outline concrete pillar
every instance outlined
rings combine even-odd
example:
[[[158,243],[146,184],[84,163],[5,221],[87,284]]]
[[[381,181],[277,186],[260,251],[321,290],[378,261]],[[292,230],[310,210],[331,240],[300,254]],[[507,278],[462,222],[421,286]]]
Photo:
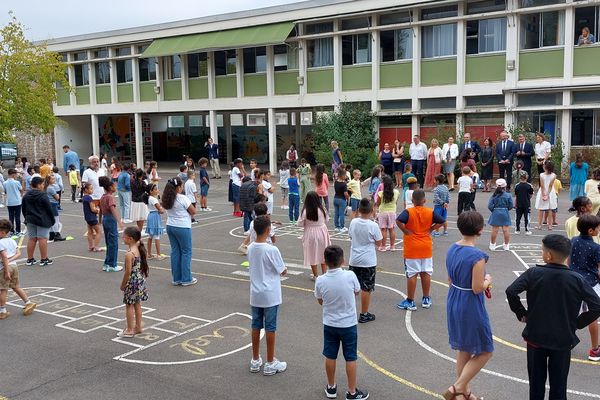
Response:
[[[74,67],[73,65],[67,65],[67,72],[69,85],[73,88],[75,88],[76,84],[75,76]],[[69,94],[70,98],[70,105],[72,106],[76,105],[76,95],[75,91],[71,91]],[[73,61],[73,57],[72,53],[67,53],[67,62]]]
[[[243,70],[243,49],[236,49],[236,75],[237,97],[241,99],[244,95],[244,91]]]
[[[456,96],[456,109],[460,110],[464,109],[464,89],[466,65],[466,21],[457,21],[457,53],[456,57],[457,63]],[[464,14],[464,2],[458,2],[458,15],[461,16]],[[457,123],[458,121],[458,115],[457,117]]]
[[[118,102],[117,76],[116,60],[109,60],[109,66],[110,70],[109,74],[110,78],[111,96],[111,103],[114,104]],[[108,53],[109,57],[113,58],[116,54],[116,48],[108,48]]]
[[[89,67],[89,85],[90,101],[90,105],[96,105],[96,84],[95,63],[91,62],[87,64]],[[93,52],[90,50],[87,51],[87,57],[90,61],[93,57]]]
[[[411,137],[413,137],[416,135],[420,135],[420,116],[418,115],[412,115],[411,118],[411,129],[412,133]]]
[[[417,113],[420,109],[419,98],[420,80],[421,72],[420,68],[421,60],[421,33],[419,27],[412,27],[413,40],[412,55],[412,111]],[[414,22],[418,21],[419,14],[416,11],[411,14]],[[413,125],[412,123],[413,135],[419,132],[415,130],[414,116],[413,117]]]
[[[508,15],[507,16],[507,27],[506,50],[506,88],[516,88],[518,80],[519,62],[519,47],[518,16],[513,13]],[[518,8],[517,0],[507,0],[507,11],[512,11]]]
[[[380,74],[380,31],[375,30],[371,34],[371,40],[372,45],[371,54],[371,67],[372,71],[371,90],[372,95],[371,100],[371,108],[373,112],[378,112],[378,101]],[[371,21],[373,21],[373,25],[377,26],[376,25],[378,20],[376,13],[371,16]]]
[[[92,148],[93,154],[98,155],[98,157],[100,152],[99,129],[99,124],[98,115],[96,114],[91,114],[91,120],[92,142]]]
[[[143,138],[142,113],[135,113],[134,115],[135,137],[135,141],[136,145],[135,149],[136,163],[138,167],[143,166],[144,164],[144,158],[143,145],[144,147]]]
[[[180,81],[181,79],[182,100],[189,100],[188,69],[188,58],[186,54],[182,54],[180,57],[181,72],[181,76]]]
[[[210,110],[209,113],[209,122],[210,136],[213,140],[213,142],[218,144],[218,132],[217,121],[216,116],[217,114],[215,110]]]
[[[299,95],[301,99],[306,95],[307,91],[308,78],[307,73],[307,52],[306,48],[307,44],[306,40],[302,39],[298,42],[299,49],[298,47],[298,61],[299,77],[303,79],[303,84],[299,86]]]
[[[269,168],[272,174],[275,174],[277,170],[277,160],[276,137],[276,132],[275,109],[273,108],[269,108],[267,117],[268,129],[269,157]]]
[[[342,57],[342,48],[341,50],[342,43],[341,36],[336,34],[333,38],[333,42],[334,82],[334,94],[335,96],[334,105],[337,109],[341,98],[342,88],[342,70],[343,66]],[[339,24],[339,20],[334,20],[334,31],[338,31]]]
[[[161,102],[164,98],[164,92],[162,87],[163,79],[163,57],[157,57],[155,58],[156,62],[156,86],[158,92],[157,95],[157,101]]]
[[[266,46],[266,68],[267,90],[267,96],[274,96],[275,92],[274,91],[274,51],[273,46]]]
[[[140,102],[140,88],[139,65],[139,58],[135,57],[132,60],[132,75],[133,81],[132,79],[133,87],[133,102],[136,103]],[[137,54],[137,49],[135,45],[131,45],[131,54]]]
[[[566,85],[572,84],[573,73],[574,51],[574,38],[573,33],[575,30],[575,10],[572,6],[565,9],[565,34],[564,43],[564,81]]]
[[[207,65],[208,93],[208,99],[211,100],[216,97],[215,90],[215,75],[214,56],[214,52],[207,52]],[[213,140],[217,141],[213,136]],[[212,138],[212,132],[211,135]]]

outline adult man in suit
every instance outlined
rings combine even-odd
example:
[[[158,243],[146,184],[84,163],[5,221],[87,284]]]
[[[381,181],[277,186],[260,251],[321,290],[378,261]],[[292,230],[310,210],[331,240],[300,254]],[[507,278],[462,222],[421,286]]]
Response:
[[[219,146],[213,142],[213,139],[209,137],[205,143],[205,147],[208,151],[209,160],[213,173],[213,178],[217,179],[221,179],[219,160]]]
[[[518,139],[518,143],[515,144],[515,153],[516,159],[523,162],[523,170],[528,173],[528,182],[531,182],[532,157],[534,153],[534,149],[532,144],[527,142],[524,134],[519,134]]]
[[[500,141],[497,142],[496,147],[496,158],[498,163],[500,179],[501,178],[505,179],[507,183],[507,190],[509,190],[512,182],[512,171],[514,151],[514,142],[510,140],[507,132],[504,129],[500,134]]]
[[[475,154],[474,160],[476,163],[479,162],[479,153],[481,152],[481,148],[477,141],[473,140],[471,140],[471,134],[467,132],[465,132],[463,136],[463,142],[460,147],[459,151],[460,153],[458,154],[462,154],[464,150],[470,148]]]

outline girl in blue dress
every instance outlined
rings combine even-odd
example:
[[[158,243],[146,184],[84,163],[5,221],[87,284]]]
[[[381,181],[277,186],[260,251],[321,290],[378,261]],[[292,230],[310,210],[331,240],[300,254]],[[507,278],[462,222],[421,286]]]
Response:
[[[570,181],[570,191],[569,198],[572,202],[576,198],[580,196],[585,196],[585,182],[587,181],[589,172],[589,164],[583,161],[583,155],[580,153],[578,153],[574,161],[570,163],[569,171]]]
[[[491,358],[494,348],[490,323],[485,306],[484,292],[489,291],[492,281],[491,275],[485,273],[485,267],[488,257],[485,253],[476,247],[476,241],[483,229],[484,223],[482,215],[475,211],[467,211],[460,214],[457,222],[457,226],[462,236],[461,240],[450,246],[446,256],[446,265],[450,286],[447,299],[447,321],[450,347],[458,351],[457,358],[457,380],[443,395],[445,400],[458,399],[471,399],[470,382]]]
[[[147,204],[149,212],[146,224],[146,232],[148,235],[148,254],[147,258],[150,259],[155,258],[159,260],[162,260],[166,257],[162,255],[160,248],[160,238],[164,231],[160,215],[164,213],[164,210],[160,204],[159,199],[158,201],[159,193],[158,186],[152,182],[147,188],[147,194],[144,198],[144,202]],[[152,255],[152,242],[155,241],[156,252],[156,256]]]
[[[496,248],[496,238],[501,227],[504,239],[503,249],[506,251],[510,250],[509,242],[510,240],[510,233],[509,229],[511,225],[511,220],[509,211],[513,208],[514,204],[512,197],[506,190],[507,183],[503,178],[495,180],[497,188],[491,197],[488,203],[488,209],[492,212],[487,223],[492,226],[491,238],[490,240],[489,249],[493,252]]]

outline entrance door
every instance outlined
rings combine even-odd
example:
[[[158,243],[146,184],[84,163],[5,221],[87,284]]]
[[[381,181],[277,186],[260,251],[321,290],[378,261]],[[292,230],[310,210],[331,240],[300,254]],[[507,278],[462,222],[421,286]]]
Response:
[[[167,159],[165,158],[167,151],[167,132],[152,132],[153,150],[153,160],[160,161],[166,161]]]
[[[576,146],[595,145],[593,138],[593,127],[594,123],[593,118],[593,110],[573,110],[572,119],[571,145]]]

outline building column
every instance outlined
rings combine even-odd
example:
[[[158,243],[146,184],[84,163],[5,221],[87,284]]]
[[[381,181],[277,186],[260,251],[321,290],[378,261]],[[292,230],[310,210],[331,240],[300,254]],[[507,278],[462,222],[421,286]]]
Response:
[[[243,49],[236,49],[236,77],[237,97],[241,99],[244,95],[244,91],[243,70]]]
[[[302,85],[299,85],[299,95],[301,99],[306,95],[307,91],[307,84],[308,80],[307,73],[307,52],[306,48],[307,44],[307,40],[301,39],[298,43],[298,75],[299,79],[302,79]]]
[[[341,48],[342,44],[341,35],[333,35],[333,56],[334,78],[334,89],[335,101],[334,105],[337,109],[341,98],[342,88],[342,70],[343,66],[342,57],[342,50]],[[337,32],[339,27],[339,20],[334,20],[334,32]]]
[[[188,58],[186,54],[182,54],[180,57],[181,72],[181,76],[180,81],[181,79],[182,100],[189,100],[189,96],[188,73]]]
[[[99,130],[99,124],[98,115],[96,114],[91,114],[90,117],[91,117],[92,145],[92,150],[93,154],[99,156],[100,151]]]
[[[140,103],[140,88],[139,65],[139,58],[135,57],[132,60],[132,66],[133,100],[134,103]],[[131,54],[136,54],[136,46],[132,44],[131,49]]]
[[[217,114],[215,110],[210,110],[209,113],[209,121],[210,137],[212,138],[214,143],[218,144],[218,135],[217,118]]]
[[[508,0],[507,3],[507,26],[506,49],[506,88],[516,88],[518,80],[519,62],[519,42],[518,21],[518,17],[513,11],[519,8],[516,0]],[[506,101],[508,104],[508,97]]]
[[[89,85],[90,101],[90,105],[96,105],[96,80],[95,67],[95,63],[89,61],[88,65],[89,69]],[[87,56],[88,60],[91,60],[93,56],[93,52],[91,50],[87,50]]]
[[[214,56],[214,52],[207,52],[207,71],[208,99],[211,100],[216,98],[215,87],[215,75]],[[214,137],[213,140],[217,143]],[[212,138],[212,133],[211,136]]]
[[[67,76],[69,84],[71,87],[76,89],[76,83],[75,79],[74,66],[69,64],[67,64]],[[70,102],[70,106],[75,106],[76,104],[76,91],[74,90],[70,92],[69,91]],[[73,61],[73,58],[72,53],[67,53],[67,63]]]
[[[563,162],[563,166],[569,159],[569,154],[571,145],[572,123],[572,110],[568,109],[564,109],[561,113],[561,119],[560,130],[561,139],[564,145],[564,152],[566,161]],[[563,93],[563,105],[567,106],[571,105],[572,101],[571,92],[566,89]]]
[[[109,66],[110,70],[109,74],[110,78],[111,96],[111,103],[114,104],[118,102],[117,76],[116,60],[112,59],[109,62]],[[116,52],[116,48],[109,48],[108,53],[110,58],[115,57]]]
[[[378,98],[380,83],[380,31],[375,30],[371,33],[372,37],[371,44],[372,45],[371,54],[371,91],[372,95],[371,102],[371,109],[374,113],[378,111]],[[378,21],[377,15],[373,14],[371,17],[371,21],[373,22],[373,26],[376,26]]]
[[[157,101],[159,102],[163,100],[164,99],[164,95],[162,87],[163,77],[163,57],[157,57],[155,58],[156,62],[156,81],[155,92],[159,92],[157,94]]]
[[[412,115],[411,118],[411,127],[412,133],[411,137],[413,137],[416,135],[420,135],[420,116],[418,115]]]
[[[575,26],[574,22],[575,18],[575,10],[572,6],[565,9],[565,28],[564,51],[564,81],[566,85],[571,84],[573,76],[574,50],[574,37],[572,34],[575,30]]]
[[[275,75],[274,70],[274,50],[273,46],[266,46],[266,68],[267,92],[267,96],[274,96],[275,92],[274,89],[275,85],[274,78]]]
[[[465,114],[459,113],[457,114],[456,114],[455,135],[455,142],[459,142],[461,138],[461,134],[465,132]]]
[[[143,146],[144,148],[143,138],[142,113],[135,113],[134,116],[135,141],[136,144],[135,147],[136,163],[138,167],[144,166],[144,157]]]
[[[466,66],[466,21],[462,20],[457,22],[457,66],[456,89],[456,110],[464,110],[464,90]],[[458,16],[464,16],[464,2],[458,2]],[[457,123],[459,118],[457,114]]]
[[[268,126],[268,135],[269,151],[268,155],[269,161],[269,168],[273,175],[277,169],[277,160],[276,137],[276,133],[275,108],[268,108],[267,120]]]
[[[412,107],[411,109],[413,113],[420,110],[419,94],[421,71],[420,67],[421,61],[421,39],[420,28],[418,27],[412,27],[413,40],[412,55]],[[412,135],[418,134],[419,130],[418,115],[416,118],[413,114],[412,123]],[[419,17],[418,13],[412,11],[411,16],[413,22],[417,22]]]

